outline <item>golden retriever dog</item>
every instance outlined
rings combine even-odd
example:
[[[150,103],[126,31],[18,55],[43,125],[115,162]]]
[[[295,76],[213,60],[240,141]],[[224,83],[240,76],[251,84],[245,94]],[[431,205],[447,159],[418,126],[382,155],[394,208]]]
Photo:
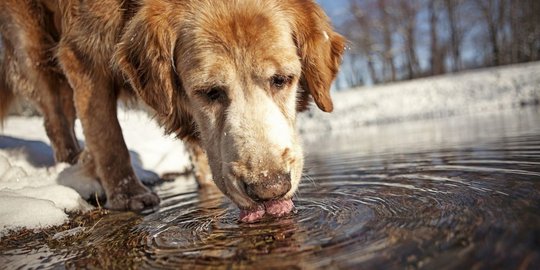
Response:
[[[322,111],[330,112],[333,108],[329,90],[340,64],[345,39],[333,30],[327,17],[318,5],[309,0],[1,0],[0,7],[1,56],[0,61],[0,117],[4,117],[14,95],[21,95],[33,101],[43,114],[45,127],[58,162],[80,163],[86,174],[99,180],[106,194],[106,208],[138,211],[159,205],[159,197],[142,184],[135,175],[117,117],[117,103],[119,98],[127,95],[136,96],[155,111],[156,118],[168,133],[173,133],[188,144],[199,183],[205,185],[212,182],[241,209],[240,220],[246,222],[258,221],[265,213],[275,216],[287,214],[293,207],[291,199],[298,187],[303,167],[303,152],[295,126],[297,112],[305,110],[312,99]],[[85,149],[81,149],[74,134],[74,120],[80,118],[85,138]]]

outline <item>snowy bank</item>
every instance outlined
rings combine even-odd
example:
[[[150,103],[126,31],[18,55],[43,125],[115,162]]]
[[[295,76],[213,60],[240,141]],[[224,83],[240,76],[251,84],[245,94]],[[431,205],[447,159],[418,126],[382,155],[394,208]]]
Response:
[[[3,129],[0,133],[0,236],[11,230],[23,227],[30,229],[59,225],[67,221],[67,213],[74,211],[85,211],[93,208],[84,200],[103,192],[95,179],[83,177],[77,166],[70,166],[66,164],[54,164],[53,154],[40,117],[10,117],[6,121]],[[151,182],[156,180],[159,175],[169,172],[182,172],[190,168],[189,159],[182,143],[173,137],[163,135],[163,130],[144,112],[120,111],[119,116],[124,135],[136,173],[142,181]],[[83,141],[82,130],[78,122],[76,128],[77,137]]]
[[[85,211],[92,208],[75,190],[56,183],[56,177],[60,171],[64,169],[67,165],[61,164],[46,168],[36,168],[23,160],[11,157],[16,165],[12,164],[5,156],[6,153],[3,150],[0,154],[0,236],[8,230],[13,230],[21,227],[25,227],[31,229],[55,225],[59,225],[66,221],[68,217],[66,212],[73,211]]]
[[[477,70],[450,75],[440,76],[379,86],[354,89],[342,92],[332,93],[334,104],[334,111],[330,114],[324,113],[313,108],[310,112],[299,117],[299,126],[301,133],[314,139],[331,132],[341,132],[364,126],[384,124],[412,120],[443,117],[518,108],[527,105],[538,105],[540,98],[540,62]]]

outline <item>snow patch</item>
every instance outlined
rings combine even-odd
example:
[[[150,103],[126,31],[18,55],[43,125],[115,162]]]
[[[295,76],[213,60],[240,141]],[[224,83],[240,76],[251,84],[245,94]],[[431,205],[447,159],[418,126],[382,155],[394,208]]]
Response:
[[[483,69],[447,75],[371,87],[366,87],[333,93],[334,111],[330,114],[321,112],[314,107],[310,112],[299,115],[298,128],[306,141],[314,141],[327,136],[331,133],[359,133],[358,127],[362,127],[424,119],[429,119],[513,109],[531,105],[538,105],[540,101],[540,62]]]
[[[60,225],[66,221],[68,217],[66,212],[81,211],[86,211],[92,208],[86,201],[82,199],[76,191],[70,188],[63,186],[57,184],[55,179],[58,172],[64,169],[65,164],[60,164],[56,166],[48,168],[35,168],[30,164],[21,159],[14,157],[10,157],[14,164],[9,161],[6,152],[0,149],[0,237],[10,230],[15,230],[24,227],[29,229],[33,229],[56,225]]]
[[[10,231],[22,228],[32,229],[43,228],[61,224],[67,221],[69,211],[86,211],[92,208],[85,200],[95,196],[102,197],[104,192],[97,179],[87,176],[80,165],[55,164],[52,150],[43,127],[43,119],[39,117],[15,117],[6,118],[4,129],[0,131],[0,237]],[[159,180],[159,175],[170,172],[183,172],[191,168],[189,158],[183,144],[173,136],[163,135],[163,129],[157,125],[155,121],[144,112],[119,110],[119,120],[123,130],[124,137],[130,151],[131,159],[136,175],[145,183],[152,184]],[[80,122],[76,122],[76,133],[79,140],[84,139]]]

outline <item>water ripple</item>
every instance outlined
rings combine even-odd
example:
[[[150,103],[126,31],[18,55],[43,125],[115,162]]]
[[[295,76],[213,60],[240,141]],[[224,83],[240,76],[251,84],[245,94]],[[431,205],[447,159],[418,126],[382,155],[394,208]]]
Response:
[[[354,153],[335,153],[331,156],[311,157],[306,167],[310,168],[295,199],[296,211],[286,218],[279,220],[268,219],[259,224],[239,224],[237,220],[238,210],[226,199],[215,193],[209,196],[193,191],[169,198],[175,201],[156,215],[147,217],[138,229],[151,232],[144,243],[149,258],[146,262],[148,267],[166,267],[188,262],[204,266],[223,266],[248,267],[252,266],[316,268],[330,266],[347,267],[355,265],[380,266],[390,258],[404,260],[408,264],[417,265],[435,263],[429,259],[437,253],[450,254],[460,253],[464,263],[476,252],[473,247],[483,247],[488,250],[495,250],[486,246],[512,244],[528,235],[520,233],[530,226],[525,220],[533,221],[534,226],[540,226],[540,219],[537,212],[526,211],[522,212],[517,209],[540,209],[539,173],[540,155],[536,156],[535,145],[524,146],[513,140],[512,147],[498,149],[488,148],[443,149],[433,152],[422,152],[397,155],[382,153],[365,157]],[[500,231],[492,231],[493,226],[502,230],[502,239],[496,238]],[[529,159],[520,155],[525,151],[535,158]],[[530,246],[525,245],[524,249],[534,253]],[[434,252],[419,252],[425,248]],[[512,159],[500,158],[512,155]]]

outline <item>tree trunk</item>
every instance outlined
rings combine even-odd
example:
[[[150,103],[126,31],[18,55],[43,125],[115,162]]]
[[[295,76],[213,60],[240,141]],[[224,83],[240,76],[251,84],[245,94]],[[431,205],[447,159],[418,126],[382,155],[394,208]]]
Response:
[[[444,63],[442,57],[441,49],[439,44],[437,31],[438,33],[438,21],[436,5],[437,0],[429,0],[428,6],[430,17],[429,15],[430,35],[430,73],[432,76],[442,74],[445,72],[444,67]]]
[[[418,58],[416,52],[416,25],[417,9],[414,5],[407,1],[401,1],[400,4],[401,4],[402,18],[405,22],[403,33],[405,41],[405,51],[407,62],[406,64],[408,72],[408,79],[412,79],[416,77],[419,70],[419,65]]]
[[[445,6],[447,12],[448,22],[450,33],[450,50],[452,58],[452,71],[454,72],[458,71],[462,69],[461,58],[461,35],[460,30],[457,24],[457,14],[458,0],[444,0]]]
[[[387,78],[387,70],[390,69],[390,76],[389,81],[396,81],[396,69],[394,61],[393,49],[392,34],[390,27],[391,21],[388,10],[388,6],[386,0],[378,0],[378,7],[381,13],[381,22],[383,34],[383,42],[384,46],[383,57],[384,64],[383,62],[384,77]]]

